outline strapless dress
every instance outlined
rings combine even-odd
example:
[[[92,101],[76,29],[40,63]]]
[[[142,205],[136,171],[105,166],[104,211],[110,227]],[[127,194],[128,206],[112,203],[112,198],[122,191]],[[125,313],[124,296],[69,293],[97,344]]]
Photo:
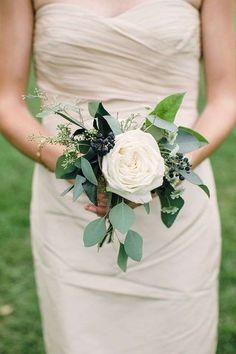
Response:
[[[84,195],[76,202],[72,201],[71,194],[61,198],[60,193],[68,186],[68,182],[58,179],[41,165],[36,164],[33,179],[31,210],[31,230],[35,272],[42,319],[46,350],[48,354],[212,354],[216,353],[218,314],[218,278],[221,249],[220,223],[214,179],[208,158],[197,167],[196,171],[210,188],[211,194],[210,199],[198,188],[185,181],[185,205],[172,228],[168,229],[160,221],[160,202],[156,197],[151,203],[151,212],[148,216],[142,207],[135,208],[136,218],[135,228],[144,238],[144,254],[141,262],[129,261],[127,273],[123,273],[116,264],[117,244],[108,244],[98,252],[96,247],[84,248],[82,236],[85,225],[98,216],[84,210],[84,205],[88,200]],[[197,107],[201,48],[200,11],[186,0],[148,0],[122,14],[111,18],[106,18],[88,13],[77,5],[68,3],[53,3],[45,5],[38,9],[35,16],[34,51],[38,87],[49,95],[56,95],[59,100],[72,100],[78,96],[85,120],[91,122],[87,109],[87,101],[100,99],[110,113],[122,119],[135,112],[143,113],[146,106],[154,106],[157,100],[178,92],[187,92],[182,106],[177,117],[177,123],[191,128],[198,116]],[[43,123],[50,133],[54,134],[60,119],[56,117],[44,118]]]

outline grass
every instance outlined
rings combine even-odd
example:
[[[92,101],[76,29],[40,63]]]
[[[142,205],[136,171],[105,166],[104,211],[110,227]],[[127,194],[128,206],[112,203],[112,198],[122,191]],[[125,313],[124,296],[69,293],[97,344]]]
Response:
[[[1,247],[0,270],[0,354],[44,354],[39,311],[35,288],[29,232],[29,222],[28,218],[31,188],[31,178],[33,167],[33,163],[24,157],[11,146],[0,136],[0,160],[1,164],[0,175],[1,182],[0,187],[0,243]],[[223,259],[220,280],[221,285],[220,292],[220,306],[221,310],[220,317],[218,354],[236,354],[236,259],[235,255],[236,247],[236,232],[235,211],[236,183],[235,185],[236,167],[235,146],[236,132],[234,131],[225,143],[212,158],[216,179],[223,231]],[[204,90],[202,85],[199,105],[202,110],[204,103]],[[33,76],[31,74],[30,89],[32,91],[34,84]],[[36,111],[37,107],[31,104],[32,113]]]

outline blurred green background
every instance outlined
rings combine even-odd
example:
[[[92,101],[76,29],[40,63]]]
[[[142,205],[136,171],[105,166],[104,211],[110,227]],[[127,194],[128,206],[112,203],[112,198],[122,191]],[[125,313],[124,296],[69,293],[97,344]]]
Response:
[[[39,311],[36,295],[31,250],[28,219],[33,163],[18,152],[0,136],[0,160],[1,164],[0,173],[0,245],[1,249],[0,266],[0,354],[44,354]],[[216,152],[212,159],[218,190],[218,195],[223,227],[223,257],[220,280],[220,317],[218,354],[236,354],[236,223],[235,219],[236,197],[236,160],[235,147],[236,131],[234,131],[223,146]],[[200,111],[204,106],[204,83],[201,79],[199,106]],[[29,86],[29,93],[34,91],[34,78],[32,69]],[[30,108],[33,114],[38,110],[37,104],[30,102]]]

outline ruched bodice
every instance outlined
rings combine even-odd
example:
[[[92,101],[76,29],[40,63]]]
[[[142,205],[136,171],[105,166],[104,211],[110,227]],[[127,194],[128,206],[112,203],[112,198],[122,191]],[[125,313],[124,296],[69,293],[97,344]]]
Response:
[[[106,244],[98,253],[95,247],[83,247],[83,231],[86,225],[97,217],[83,208],[88,201],[86,195],[82,194],[77,202],[72,202],[72,191],[62,198],[59,194],[68,188],[68,181],[60,180],[38,163],[34,173],[31,209],[31,224],[33,252],[47,354],[215,354],[218,313],[217,291],[220,254],[220,226],[214,181],[209,160],[205,160],[196,170],[211,191],[211,199],[195,186],[183,181],[185,204],[173,226],[168,230],[160,220],[160,202],[158,198],[151,200],[151,212],[147,216],[143,207],[135,207],[136,221],[132,228],[143,236],[144,244],[143,258],[141,262],[129,261],[127,273],[121,272],[116,263],[118,248],[116,243]],[[114,17],[106,18],[92,14],[69,2],[44,4],[36,10],[34,45],[38,86],[49,95],[58,96],[58,100],[73,100],[77,96],[87,124],[92,121],[87,112],[87,101],[100,99],[111,114],[118,112],[121,119],[131,113],[145,111],[145,106],[152,106],[161,98],[177,92],[187,92],[177,119],[182,125],[191,126],[197,118],[197,106],[199,75],[199,61],[201,52],[200,11],[193,3],[200,5],[201,0],[143,0],[144,2]],[[46,117],[43,122],[47,129],[53,133],[60,119],[56,117]]]
[[[182,110],[189,115],[186,124],[190,125],[196,117],[196,105],[198,92],[199,72],[200,40],[199,10],[185,0],[148,0],[111,19],[87,13],[77,5],[67,3],[53,3],[42,6],[36,13],[36,20],[34,49],[36,62],[38,85],[45,91],[64,96],[78,96],[82,103],[92,99],[102,100],[111,111],[141,111],[145,105],[154,105],[158,99],[176,92],[187,92]]]

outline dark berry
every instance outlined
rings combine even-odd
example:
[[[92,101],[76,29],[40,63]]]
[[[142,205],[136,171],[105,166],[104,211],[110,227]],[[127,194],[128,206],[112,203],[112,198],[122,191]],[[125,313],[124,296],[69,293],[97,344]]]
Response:
[[[110,133],[106,136],[103,136],[102,133],[99,132],[96,137],[94,137],[90,144],[91,148],[99,155],[101,156],[105,156],[114,146],[115,142],[115,137],[113,133],[114,132],[108,132]]]
[[[180,174],[179,179],[182,181],[186,179],[181,175]]]

